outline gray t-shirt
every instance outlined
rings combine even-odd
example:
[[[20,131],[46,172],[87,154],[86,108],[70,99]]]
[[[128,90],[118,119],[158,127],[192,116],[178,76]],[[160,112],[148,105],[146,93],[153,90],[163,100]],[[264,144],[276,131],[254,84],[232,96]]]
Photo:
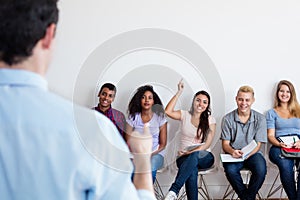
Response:
[[[237,109],[227,114],[223,117],[222,124],[221,139],[224,140],[229,140],[230,142],[231,147],[235,149],[240,149],[249,144],[253,139],[254,141],[263,143],[267,142],[267,134],[266,121],[265,116],[258,112],[253,110],[251,110],[251,114],[249,119],[246,123],[242,123],[239,118]]]

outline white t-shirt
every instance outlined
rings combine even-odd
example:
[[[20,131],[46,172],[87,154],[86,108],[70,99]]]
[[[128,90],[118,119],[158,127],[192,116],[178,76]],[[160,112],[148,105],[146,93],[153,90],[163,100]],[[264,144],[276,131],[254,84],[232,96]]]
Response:
[[[157,115],[155,112],[149,122],[149,126],[150,132],[153,138],[152,151],[158,150],[159,140],[160,127],[166,123],[167,123],[167,119],[166,118],[164,115]],[[134,121],[132,117],[130,117],[127,121],[127,123],[132,127],[134,131],[137,131],[143,134],[144,124],[142,120],[141,115],[142,114],[138,113],[136,115],[135,113],[135,117]],[[164,155],[164,150],[158,153],[162,155],[163,157]]]

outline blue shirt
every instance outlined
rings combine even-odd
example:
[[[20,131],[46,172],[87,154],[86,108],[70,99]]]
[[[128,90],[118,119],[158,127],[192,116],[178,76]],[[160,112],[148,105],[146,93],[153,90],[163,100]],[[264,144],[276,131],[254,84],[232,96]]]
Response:
[[[270,109],[267,113],[266,115],[267,123],[267,128],[270,129],[275,129],[275,137],[277,137],[289,135],[296,135],[300,136],[300,118],[290,118],[288,119],[282,118],[278,115],[274,109]]]
[[[19,199],[26,200],[39,199],[48,200],[106,199],[156,199],[151,192],[144,190],[137,191],[131,181],[132,164],[129,158],[129,150],[115,127],[109,119],[95,111],[77,106],[47,91],[47,82],[40,75],[24,70],[0,69],[0,195],[1,199]]]

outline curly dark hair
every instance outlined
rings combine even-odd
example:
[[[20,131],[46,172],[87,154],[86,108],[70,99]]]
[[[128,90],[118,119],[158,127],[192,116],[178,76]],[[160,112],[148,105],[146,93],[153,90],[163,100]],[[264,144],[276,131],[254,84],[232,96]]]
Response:
[[[129,103],[128,110],[128,116],[133,118],[134,119],[136,113],[141,113],[142,109],[141,102],[141,100],[146,91],[148,91],[152,93],[153,94],[154,104],[152,107],[152,111],[158,115],[164,115],[164,108],[160,99],[156,92],[154,91],[153,86],[149,85],[145,85],[138,88]]]
[[[52,23],[57,24],[58,20],[58,15],[57,0],[1,0],[0,3],[0,61],[4,62],[10,66],[14,64],[17,64],[25,60],[32,55],[32,51],[34,47],[39,40],[45,36],[46,30]]]
[[[197,96],[201,94],[206,96],[208,99],[208,105],[206,109],[201,114],[199,120],[199,124],[197,130],[197,139],[200,139],[201,135],[203,135],[201,143],[205,141],[209,131],[210,130],[209,125],[209,119],[208,119],[211,114],[210,103],[210,95],[205,91],[203,90],[199,91],[194,95],[191,107],[189,112],[190,112],[191,116],[192,115],[194,111],[193,103],[196,97]]]

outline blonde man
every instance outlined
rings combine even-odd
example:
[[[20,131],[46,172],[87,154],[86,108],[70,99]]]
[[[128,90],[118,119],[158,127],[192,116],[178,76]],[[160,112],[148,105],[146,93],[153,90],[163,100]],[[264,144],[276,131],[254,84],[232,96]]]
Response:
[[[237,108],[224,116],[222,123],[222,131],[221,133],[222,147],[225,153],[231,154],[235,158],[240,158],[244,155],[241,149],[247,145],[252,141],[255,140],[257,144],[256,148],[253,149],[243,162],[224,162],[223,165],[226,176],[231,185],[241,200],[254,200],[257,193],[264,181],[266,173],[266,162],[260,150],[261,144],[267,142],[266,118],[262,114],[251,109],[251,107],[255,100],[253,89],[249,86],[241,86],[238,91],[236,98]],[[244,186],[240,171],[243,168],[249,169],[252,174],[248,187]]]

